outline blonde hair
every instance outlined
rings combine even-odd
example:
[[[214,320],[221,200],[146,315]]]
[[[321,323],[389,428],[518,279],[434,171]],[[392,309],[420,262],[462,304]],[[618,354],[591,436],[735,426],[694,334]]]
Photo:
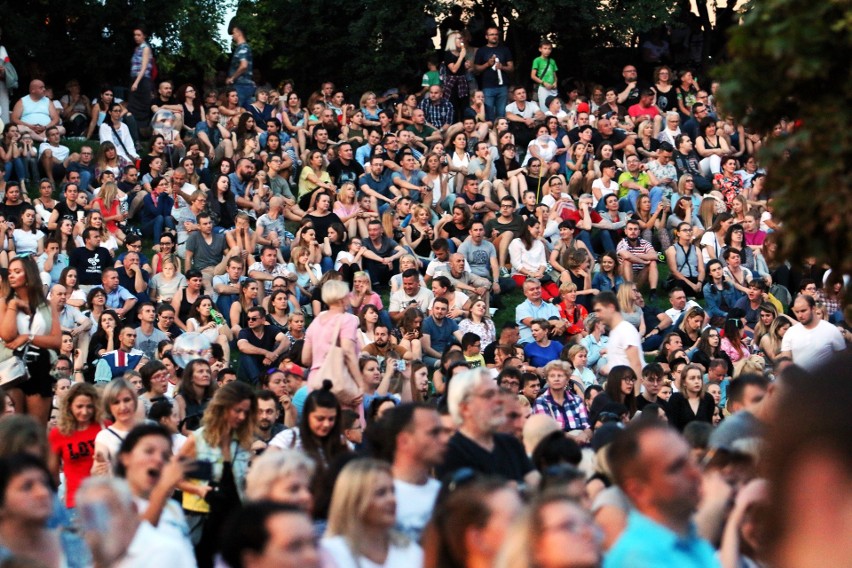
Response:
[[[103,202],[105,207],[109,208],[112,203],[117,197],[118,191],[118,185],[114,182],[107,182],[102,185],[99,192],[98,196]]]
[[[69,390],[65,397],[61,400],[57,422],[57,428],[60,433],[65,436],[70,436],[77,430],[78,424],[71,411],[71,407],[74,400],[81,396],[89,397],[93,405],[94,410],[91,422],[96,423],[102,422],[102,417],[99,392],[94,386],[88,383],[74,383]]]
[[[203,436],[206,442],[212,446],[217,447],[221,446],[224,436],[234,437],[243,448],[249,448],[253,440],[255,420],[257,412],[257,399],[252,389],[247,384],[240,382],[231,382],[217,389],[202,416]],[[250,401],[249,413],[246,420],[232,433],[227,420],[227,414],[230,409],[246,400]]]
[[[683,394],[684,398],[688,398],[683,387],[684,383],[689,371],[696,370],[702,378],[702,385],[701,390],[697,397],[702,398],[706,393],[707,384],[703,382],[704,370],[702,366],[693,363],[687,365],[682,369],[678,386],[678,390]]]
[[[455,44],[456,38],[460,36],[460,32],[456,31],[451,31],[447,36],[446,42],[444,48],[445,51],[451,51],[455,49]]]
[[[303,452],[298,450],[286,448],[275,452],[266,452],[253,461],[246,477],[246,497],[252,501],[262,500],[268,497],[274,483],[287,476],[303,472],[309,478],[313,477],[316,467],[315,462]]]
[[[334,485],[329,511],[326,536],[341,536],[352,545],[362,532],[363,524],[373,496],[373,491],[382,473],[392,479],[390,464],[379,460],[368,458],[359,458],[351,461],[343,468]],[[404,537],[397,537],[398,542],[405,542]]]
[[[339,280],[328,280],[322,284],[321,295],[323,302],[328,305],[335,304],[345,299],[349,292],[349,286],[345,281]]]
[[[549,373],[554,370],[561,370],[566,374],[566,378],[570,378],[572,371],[571,365],[567,362],[562,360],[552,360],[545,365],[543,372],[545,380],[547,380]]]
[[[110,406],[115,403],[119,395],[125,390],[131,393],[134,403],[134,412],[138,406],[138,394],[135,389],[123,376],[110,381],[102,391],[101,400],[103,411],[103,415],[111,420],[115,420],[110,411]]]
[[[564,282],[559,286],[559,290],[560,294],[564,294],[573,292],[577,291],[577,286],[574,282],[568,281],[569,282]]]
[[[617,297],[620,311],[630,314],[634,312],[636,307],[635,301],[632,295],[632,292],[637,289],[636,284],[632,282],[625,282],[620,285],[617,293]]]

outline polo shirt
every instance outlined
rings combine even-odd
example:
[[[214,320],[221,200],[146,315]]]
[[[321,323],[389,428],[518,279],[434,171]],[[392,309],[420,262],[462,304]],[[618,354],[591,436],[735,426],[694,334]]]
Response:
[[[635,510],[629,513],[626,529],[610,550],[603,563],[603,568],[649,568],[654,567],[703,568],[716,568],[721,566],[711,545],[699,536],[695,528],[692,524],[687,535],[681,536]]]

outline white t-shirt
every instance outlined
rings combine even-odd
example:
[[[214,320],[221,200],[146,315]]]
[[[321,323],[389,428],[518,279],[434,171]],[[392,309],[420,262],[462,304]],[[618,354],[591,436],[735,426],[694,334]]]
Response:
[[[616,194],[618,183],[614,180],[610,180],[609,186],[605,186],[601,178],[595,179],[592,184],[593,208],[597,206],[598,202],[605,199],[607,195]],[[594,189],[599,189],[601,196],[599,201],[595,196]]]
[[[523,111],[519,110],[517,102],[513,102],[507,105],[505,109],[505,113],[511,113],[526,119],[532,118],[541,110],[538,104],[533,101],[525,101],[525,106]]]
[[[767,223],[767,221],[772,221],[773,217],[772,213],[768,211],[764,211],[760,217],[759,226],[759,230],[766,232],[770,232],[772,230]]]
[[[417,544],[411,543],[406,546],[391,545],[386,560],[383,564],[378,564],[362,556],[355,557],[344,537],[340,536],[322,538],[321,548],[332,557],[336,568],[377,568],[418,567],[423,565],[423,551]]]
[[[800,323],[791,327],[782,339],[781,352],[790,351],[795,364],[806,369],[812,369],[827,361],[833,353],[844,350],[846,346],[842,335],[837,328],[824,320],[820,320],[814,329],[808,329]]]
[[[425,485],[416,485],[397,479],[393,479],[393,486],[396,493],[396,529],[414,542],[420,541],[420,535],[432,515],[432,511],[435,507],[435,501],[441,488],[441,483],[436,479],[430,478]]]
[[[607,360],[610,368],[619,365],[631,366],[630,362],[627,356],[626,351],[628,347],[633,346],[637,347],[640,364],[644,368],[644,355],[641,344],[641,337],[637,328],[625,320],[623,320],[611,330],[609,336]]]
[[[44,235],[43,231],[38,230],[34,233],[17,228],[13,232],[13,237],[15,244],[15,248],[18,254],[22,255],[26,253],[35,254],[38,252],[38,248],[39,242],[43,239]]]

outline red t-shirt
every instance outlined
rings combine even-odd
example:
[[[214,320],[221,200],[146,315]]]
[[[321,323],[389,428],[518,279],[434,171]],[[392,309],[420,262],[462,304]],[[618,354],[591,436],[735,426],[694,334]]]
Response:
[[[89,476],[94,460],[95,438],[102,428],[101,424],[93,423],[87,428],[67,436],[59,432],[58,428],[53,428],[49,433],[48,438],[51,449],[61,460],[65,476],[66,492],[66,505],[70,508],[75,507],[75,498],[76,492],[83,480]]]
[[[583,217],[580,210],[576,209],[564,209],[561,213],[561,218],[564,220],[571,220],[578,224]],[[593,224],[600,223],[602,219],[601,215],[596,210],[590,210],[589,213]],[[579,235],[581,231],[580,229],[574,229],[574,235],[575,237]]]

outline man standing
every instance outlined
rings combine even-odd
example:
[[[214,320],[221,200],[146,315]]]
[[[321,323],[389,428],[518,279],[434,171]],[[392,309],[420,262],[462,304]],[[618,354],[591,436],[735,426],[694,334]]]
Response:
[[[255,91],[255,85],[252,79],[253,67],[253,61],[252,52],[240,23],[234,17],[229,24],[229,32],[234,43],[234,51],[231,59],[226,85],[233,85],[236,89],[239,98],[238,105],[243,108],[250,103]]]
[[[195,269],[200,270],[204,278],[204,285],[206,290],[212,290],[212,279],[215,274],[224,272],[227,260],[227,246],[224,234],[214,234],[212,220],[209,213],[205,212],[197,216],[199,230],[191,232],[186,242],[185,270]]]
[[[539,477],[526,454],[523,446],[513,435],[497,433],[504,421],[503,400],[498,387],[486,369],[474,369],[454,376],[450,382],[447,396],[449,410],[454,422],[458,425],[458,430],[450,440],[445,460],[437,472],[440,478],[465,466],[485,475],[496,475],[518,482],[525,482],[530,486],[535,486]]]
[[[682,568],[713,568],[719,566],[713,547],[699,536],[691,519],[697,508],[701,494],[701,473],[690,452],[690,447],[680,435],[666,425],[656,421],[640,421],[615,437],[609,449],[609,461],[615,481],[636,508],[629,514],[626,528],[605,559],[604,568],[671,566]]]
[[[607,347],[607,361],[610,368],[620,365],[625,365],[631,367],[638,378],[642,376],[642,369],[644,362],[644,355],[641,344],[641,337],[636,327],[625,320],[622,316],[616,295],[609,291],[603,291],[594,298],[593,303],[594,312],[603,323],[611,330]],[[639,385],[637,380],[636,386],[637,394]]]
[[[442,426],[437,410],[423,403],[407,403],[394,408],[382,419],[388,440],[388,447],[392,452],[392,472],[397,503],[396,528],[415,542],[419,542],[421,534],[431,515],[441,484],[429,474],[434,469],[442,464],[448,446],[441,436]]]
[[[509,49],[504,45],[500,45],[500,30],[494,26],[490,26],[485,30],[486,45],[478,49],[475,56],[473,69],[475,73],[480,75],[480,85],[485,95],[486,114],[489,121],[505,116],[505,111],[508,100],[508,86],[509,76],[514,70],[513,58]]]
[[[844,339],[838,328],[823,320],[814,314],[815,302],[813,296],[799,295],[794,302],[793,311],[799,323],[789,329],[782,339],[781,355],[791,357],[795,364],[808,370],[814,369],[821,364],[825,364],[835,352],[843,351],[846,347]]]
[[[20,135],[29,134],[35,142],[45,142],[48,127],[57,127],[60,136],[65,134],[65,130],[61,123],[58,111],[51,100],[45,94],[45,83],[37,78],[29,83],[29,93],[16,103],[11,114],[11,122],[17,125]]]

